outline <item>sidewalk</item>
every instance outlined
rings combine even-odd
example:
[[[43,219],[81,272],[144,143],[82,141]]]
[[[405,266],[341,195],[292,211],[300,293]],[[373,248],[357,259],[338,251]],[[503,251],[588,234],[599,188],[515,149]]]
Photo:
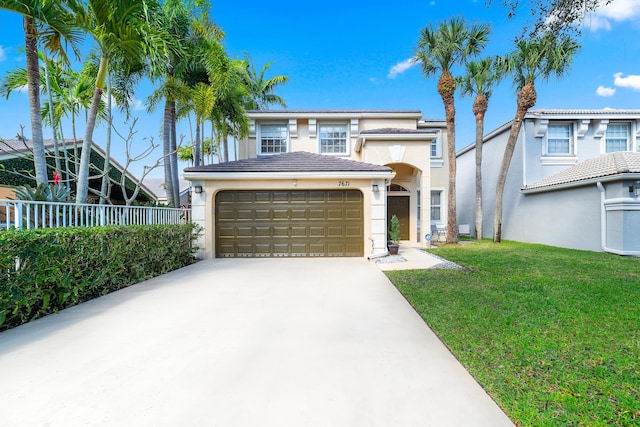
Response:
[[[397,256],[388,256],[380,258],[372,259],[382,271],[397,270],[424,269],[432,268],[444,262],[443,260],[421,249],[416,243],[408,242],[401,242],[399,252]]]

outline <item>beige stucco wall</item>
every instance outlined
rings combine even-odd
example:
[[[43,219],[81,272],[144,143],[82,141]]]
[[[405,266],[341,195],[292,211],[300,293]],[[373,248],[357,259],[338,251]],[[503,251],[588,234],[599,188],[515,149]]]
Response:
[[[410,194],[409,219],[410,241],[424,245],[426,243],[424,236],[430,229],[430,191],[431,185],[430,150],[430,141],[392,141],[370,141],[365,144],[357,160],[369,163],[385,165],[392,167],[397,176],[391,181],[406,188]],[[418,224],[418,189],[420,189],[420,224]]]
[[[385,128],[416,129],[416,119],[391,118],[358,118],[358,133],[350,133],[350,155],[341,157],[349,158],[355,160],[359,160],[358,155],[355,151],[357,140],[361,131],[365,130]],[[316,132],[316,136],[310,136],[309,129],[309,118],[295,118],[297,132],[295,136],[290,136],[289,143],[289,151],[303,151],[313,153],[319,153],[319,140]],[[289,121],[284,119],[259,119],[255,127],[255,134],[240,143],[239,155],[240,159],[257,157],[257,140],[256,136],[259,132],[259,123],[289,123]],[[343,118],[325,118],[321,119],[317,119],[317,125],[324,123],[342,123],[350,125],[350,120]]]
[[[201,225],[206,231],[200,238],[199,245],[201,249],[198,257],[207,259],[215,257],[215,199],[218,192],[226,190],[311,190],[315,189],[330,190],[358,190],[363,194],[364,248],[364,255],[368,256],[374,253],[379,253],[386,250],[386,242],[385,179],[372,179],[332,178],[291,178],[269,179],[204,180],[198,181],[194,180],[193,185],[202,185],[204,190],[202,194],[192,194],[192,215],[193,221]],[[374,193],[371,188],[374,183],[378,184],[379,191]]]

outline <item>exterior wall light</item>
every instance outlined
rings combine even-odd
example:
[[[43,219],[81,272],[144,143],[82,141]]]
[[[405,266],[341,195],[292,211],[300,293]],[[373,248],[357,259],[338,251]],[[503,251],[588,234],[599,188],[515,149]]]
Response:
[[[372,192],[379,192],[379,189],[378,184],[373,184],[372,187]]]
[[[635,196],[638,197],[640,196],[640,181],[636,181],[631,185],[629,187],[629,191],[630,193],[634,193]]]
[[[195,185],[197,186],[194,186],[194,192],[197,194],[201,194],[203,191],[203,187],[199,185]]]

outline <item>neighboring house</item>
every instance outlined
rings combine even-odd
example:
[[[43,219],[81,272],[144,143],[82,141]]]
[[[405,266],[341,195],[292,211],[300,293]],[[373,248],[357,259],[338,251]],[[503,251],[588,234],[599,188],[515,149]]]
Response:
[[[506,182],[504,193],[502,239],[546,244],[555,246],[640,256],[640,133],[640,110],[534,110],[527,114],[520,132]],[[485,136],[483,147],[483,237],[491,237],[493,232],[496,183],[511,123],[508,123]],[[457,153],[457,207],[459,224],[475,224],[475,145],[470,145]]]
[[[446,222],[444,204],[440,202],[446,200],[447,164],[442,153],[446,153],[445,121],[421,121],[421,111],[306,111],[250,111],[250,136],[239,143],[239,160],[185,169],[184,179],[192,181],[192,217],[205,228],[200,244],[202,257],[319,256],[374,256],[386,253],[388,219],[394,214],[400,218],[402,240],[424,244],[432,221]]]
[[[35,187],[35,180],[24,176],[24,171],[33,171],[32,145],[30,140],[14,139],[0,139],[0,165],[4,167],[4,171],[0,166],[0,198],[16,198],[12,189],[26,184]],[[89,180],[89,187],[100,191],[102,178],[100,177],[106,156],[105,151],[95,143],[92,143],[90,161],[95,168],[90,171],[90,175],[96,177]],[[65,168],[65,151],[69,162],[69,169],[75,170],[74,160],[79,163],[82,141],[65,140],[65,142],[59,141],[59,155],[62,168]],[[124,204],[124,198],[119,183],[125,168],[112,158],[110,159],[111,169],[110,176],[118,182],[111,187],[110,199],[113,204]],[[55,153],[53,140],[48,139],[44,141],[48,166],[49,178],[51,181],[55,167]],[[156,195],[143,183],[136,199],[137,204],[154,204],[158,201]],[[128,194],[133,193],[138,178],[126,170],[125,181]],[[97,202],[100,197],[89,192],[89,202]],[[15,171],[22,172],[21,174],[11,173]],[[75,191],[74,185],[71,185],[72,191]]]
[[[144,181],[145,186],[151,190],[156,195],[158,204],[166,204],[167,200],[166,187],[164,178],[146,178]],[[189,181],[183,179],[179,179],[179,193],[180,199],[179,206],[188,207],[190,204],[190,185]]]

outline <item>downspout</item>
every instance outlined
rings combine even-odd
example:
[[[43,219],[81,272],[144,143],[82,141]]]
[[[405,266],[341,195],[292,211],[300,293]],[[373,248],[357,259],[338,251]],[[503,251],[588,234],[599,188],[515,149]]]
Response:
[[[606,245],[607,232],[606,231],[607,227],[606,216],[605,202],[606,198],[605,189],[601,181],[597,181],[597,186],[600,191],[601,207],[601,247],[604,252],[612,252]]]

